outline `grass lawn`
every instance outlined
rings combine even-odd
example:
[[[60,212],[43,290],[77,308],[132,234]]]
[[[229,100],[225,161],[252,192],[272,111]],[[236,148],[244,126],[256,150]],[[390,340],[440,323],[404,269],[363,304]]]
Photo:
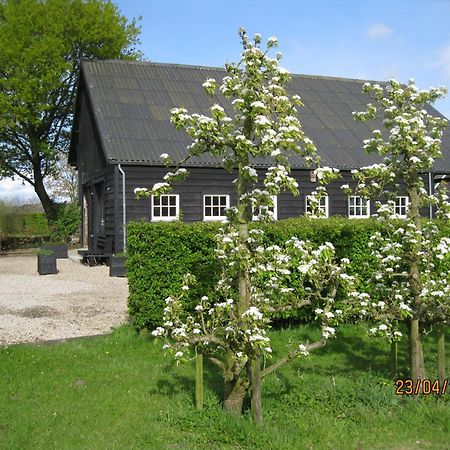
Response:
[[[388,374],[388,345],[383,340],[367,339],[362,328],[345,327],[331,345],[306,359],[295,361],[265,380],[263,394],[265,425],[260,429],[256,428],[247,414],[241,418],[231,418],[222,411],[220,405],[221,380],[214,368],[208,366],[205,375],[205,410],[200,412],[193,407],[194,364],[174,366],[170,357],[164,358],[160,343],[137,336],[129,326],[116,329],[110,336],[76,340],[59,344],[14,346],[0,349],[0,449],[301,449],[450,449],[450,388],[444,397],[427,396],[416,400],[395,394],[395,387]],[[311,333],[310,329],[304,327],[272,332],[275,350],[284,347],[288,341]],[[434,337],[428,336],[425,345],[429,378],[435,378],[436,367]],[[401,360],[407,350],[401,347]]]

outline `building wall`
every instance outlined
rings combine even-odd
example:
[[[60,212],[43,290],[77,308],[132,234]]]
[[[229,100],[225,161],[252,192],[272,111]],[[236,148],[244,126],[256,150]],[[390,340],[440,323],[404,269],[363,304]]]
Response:
[[[183,222],[203,221],[203,194],[230,194],[230,205],[235,205],[237,200],[233,180],[237,177],[233,174],[219,168],[190,168],[188,177],[184,183],[174,185],[173,193],[180,195],[180,206]],[[126,177],[126,220],[151,220],[151,202],[150,198],[135,199],[134,189],[143,187],[150,188],[156,183],[161,182],[168,169],[164,167],[140,166],[122,166]],[[305,212],[305,197],[311,193],[318,185],[310,181],[310,172],[306,170],[293,170],[292,174],[299,184],[300,195],[297,196],[284,192],[278,196],[277,205],[278,220],[302,216]],[[344,184],[352,185],[350,172],[343,172],[341,178],[327,186],[327,190],[329,197],[329,215],[338,215],[348,217],[348,202],[340,187]],[[116,193],[114,197],[116,226],[115,231],[116,240],[115,251],[123,251],[122,240],[123,235],[122,194],[122,176],[116,168],[115,177],[116,183],[114,188]],[[258,170],[260,180],[264,175],[264,170]],[[375,212],[374,205],[371,205],[371,213]]]
[[[180,206],[183,222],[203,221],[203,196],[209,194],[230,194],[230,206],[235,205],[237,200],[233,181],[237,174],[229,173],[220,168],[195,168],[188,169],[190,174],[185,182],[174,185],[173,193],[180,195]],[[164,167],[122,165],[121,169],[125,172],[126,200],[126,221],[151,220],[151,198],[136,199],[134,189],[142,187],[150,188],[156,183],[161,182],[168,169]],[[123,225],[122,176],[117,165],[109,166],[110,170],[103,170],[102,175],[105,185],[105,237],[112,242],[112,249],[114,253],[123,252]],[[301,216],[305,214],[306,197],[317,187],[317,183],[311,182],[309,170],[293,170],[292,174],[299,184],[300,196],[284,192],[279,195],[277,201],[277,214],[278,220]],[[350,172],[341,172],[342,177],[334,182],[327,186],[329,211],[330,216],[348,216],[348,200],[340,188],[344,183],[354,187]],[[259,178],[264,178],[264,170],[258,170]],[[371,202],[371,214],[375,214],[375,207]],[[422,212],[425,217],[428,212],[424,209]]]
[[[76,163],[78,171],[79,187],[79,195],[80,203],[86,211],[83,211],[82,218],[83,223],[81,227],[83,246],[88,247],[90,251],[98,251],[89,235],[94,233],[100,237],[100,242],[107,241],[106,247],[111,246],[115,239],[114,228],[114,170],[113,166],[107,164],[103,153],[98,135],[94,126],[93,115],[88,99],[86,97],[86,91],[81,91],[79,95],[79,114],[78,135],[76,151]],[[94,198],[95,186],[103,186],[104,192],[104,208],[102,208],[104,215],[103,219],[105,224],[100,233],[95,226],[88,226],[85,220],[92,220],[92,209],[97,207],[95,204],[91,207],[88,202],[97,202]]]
[[[230,205],[235,205],[237,200],[233,181],[237,175],[233,173],[229,173],[220,168],[189,168],[189,175],[184,183],[174,185],[173,193],[180,194],[180,205],[183,221],[190,222],[203,220],[203,194],[230,194]],[[150,198],[144,198],[139,200],[135,198],[134,189],[143,187],[150,188],[156,183],[161,182],[168,169],[164,167],[142,166],[121,166],[126,174],[126,188],[127,220],[150,220]],[[292,169],[292,175],[299,184],[300,196],[295,196],[285,191],[278,196],[278,220],[301,216],[305,213],[305,199],[319,184],[310,181],[310,174],[309,170]],[[329,197],[329,215],[348,217],[348,201],[341,189],[342,184],[347,184],[351,187],[355,187],[350,172],[341,172],[341,177],[326,187]],[[264,170],[257,170],[260,179],[264,178]],[[122,204],[122,192],[120,187],[117,197]],[[371,206],[371,214],[375,214],[375,208],[372,201]]]

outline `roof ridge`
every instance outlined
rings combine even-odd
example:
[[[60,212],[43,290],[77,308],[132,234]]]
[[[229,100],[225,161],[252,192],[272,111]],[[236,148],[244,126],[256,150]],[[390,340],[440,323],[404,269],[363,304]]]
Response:
[[[138,65],[165,66],[185,68],[189,68],[201,70],[205,69],[210,70],[218,70],[225,71],[224,67],[205,66],[201,65],[196,65],[176,63],[169,63],[149,61],[137,60],[128,60],[110,59],[105,60],[82,60],[82,64],[93,64],[97,63],[104,64],[102,63],[113,64],[133,64]]]
[[[82,64],[122,64],[126,65],[130,64],[163,67],[186,68],[201,70],[225,71],[224,67],[197,65],[177,63],[158,62],[152,61],[136,60],[105,59],[107,60],[82,60]],[[294,73],[289,71],[289,74],[294,77],[297,77],[313,79],[318,79],[334,81],[355,82],[371,82],[386,83],[388,80],[375,80],[355,78],[309,74]]]

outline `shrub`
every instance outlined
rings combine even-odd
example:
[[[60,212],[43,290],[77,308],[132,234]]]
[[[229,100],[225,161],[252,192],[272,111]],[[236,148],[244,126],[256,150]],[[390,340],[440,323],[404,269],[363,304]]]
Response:
[[[183,275],[187,272],[193,273],[197,278],[199,282],[189,295],[192,302],[202,295],[206,295],[213,290],[218,277],[218,267],[214,257],[215,242],[214,237],[218,229],[218,224],[197,223],[186,225],[179,222],[171,223],[132,222],[128,225],[127,254],[127,275],[129,283],[129,311],[137,328],[152,327],[161,322],[163,309],[165,305],[164,299],[176,289],[180,288]]]
[[[6,236],[15,236],[19,235],[26,236],[40,236],[48,234],[49,232],[46,218],[44,213],[34,213],[15,211],[0,211],[0,233]]]
[[[51,237],[52,241],[66,243],[70,242],[71,236],[79,231],[81,220],[80,209],[78,205],[73,203],[65,204],[63,203],[59,205],[57,219],[51,223]]]
[[[188,272],[196,276],[198,283],[189,294],[189,300],[193,305],[202,295],[208,295],[213,291],[219,277],[219,268],[215,258],[215,235],[220,227],[220,223],[201,223],[187,224],[179,222],[165,223],[132,222],[128,225],[127,270],[130,291],[129,300],[129,312],[137,329],[153,328],[161,324],[166,297],[180,289],[183,275]],[[337,258],[346,258],[350,259],[349,273],[360,276],[359,289],[373,295],[370,279],[373,272],[372,259],[368,246],[369,237],[381,226],[373,219],[358,220],[335,217],[327,219],[318,219],[296,218],[264,224],[266,244],[281,244],[293,236],[310,240],[318,244],[329,241],[335,246]],[[305,320],[309,317],[295,315],[291,312],[286,312],[277,318],[282,319]],[[450,236],[450,225],[436,221],[444,235]]]

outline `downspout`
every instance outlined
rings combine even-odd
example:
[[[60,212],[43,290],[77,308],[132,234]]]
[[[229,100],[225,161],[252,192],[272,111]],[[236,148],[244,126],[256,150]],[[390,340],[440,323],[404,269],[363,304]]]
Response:
[[[126,192],[125,188],[126,184],[126,180],[125,173],[121,167],[121,164],[118,164],[118,169],[122,176],[122,204],[123,226],[123,251],[125,254],[126,250],[126,199]]]
[[[429,172],[428,173],[429,192],[429,193],[430,198],[433,193],[432,179],[432,175],[431,171]],[[433,208],[431,203],[430,202],[429,209],[429,218],[432,219],[433,217]]]

